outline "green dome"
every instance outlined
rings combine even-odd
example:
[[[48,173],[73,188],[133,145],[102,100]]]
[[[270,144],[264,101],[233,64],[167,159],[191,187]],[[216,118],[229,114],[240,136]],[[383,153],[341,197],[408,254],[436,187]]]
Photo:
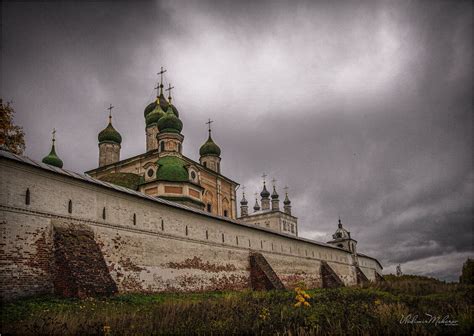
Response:
[[[165,114],[165,112],[164,112],[159,104],[155,104],[155,108],[145,117],[146,121],[146,126],[150,126],[152,124],[157,123],[159,119],[163,117]]]
[[[221,152],[221,151],[219,147],[213,140],[211,136],[211,134],[209,131],[209,136],[207,141],[201,146],[199,152],[201,157],[202,156],[209,155],[220,156]]]
[[[185,167],[185,162],[178,157],[172,156],[166,156],[161,158],[157,161],[158,167],[159,167],[156,174],[156,178],[159,180],[174,182],[187,182],[189,179],[188,171]]]
[[[47,156],[42,159],[42,162],[46,164],[50,165],[60,168],[64,167],[63,166],[63,162],[57,155],[55,151],[55,145],[53,144],[50,152]]]
[[[149,114],[157,107],[158,103],[163,111],[166,111],[169,105],[168,101],[166,99],[163,94],[160,94],[155,101],[147,105],[147,106],[144,111],[144,117],[146,118],[148,114]]]
[[[165,115],[158,120],[158,128],[160,132],[162,132],[181,133],[183,126],[183,125],[180,119],[174,114],[172,109],[170,105]]]
[[[144,117],[146,118],[148,114],[149,114],[154,110],[157,105],[156,101],[155,101],[151,103],[147,105],[147,106],[144,111]]]
[[[170,105],[174,114],[175,114],[175,116],[179,118],[179,113],[177,109],[174,105],[170,103]]]
[[[106,142],[113,142],[121,145],[122,139],[121,135],[115,130],[115,129],[112,125],[110,121],[107,127],[99,133],[98,138],[99,143]]]

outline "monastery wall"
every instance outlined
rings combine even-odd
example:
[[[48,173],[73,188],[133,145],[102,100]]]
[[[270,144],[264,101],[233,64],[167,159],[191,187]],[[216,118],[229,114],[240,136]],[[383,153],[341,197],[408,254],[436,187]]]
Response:
[[[42,293],[52,293],[55,274],[54,253],[54,228],[63,226],[84,228],[93,232],[108,269],[120,292],[195,291],[249,288],[250,275],[249,252],[254,251],[262,253],[286,287],[291,287],[302,280],[310,287],[322,287],[320,272],[321,260],[326,260],[347,286],[357,284],[355,269],[352,265],[352,256],[343,250],[237,223],[226,219],[207,216],[162,202],[142,197],[0,157],[0,226],[2,235],[0,273],[1,297],[12,298]],[[369,279],[375,279],[375,271],[381,273],[381,269],[373,259],[362,256],[359,261],[362,270]],[[29,204],[27,204],[27,190],[29,190]]]

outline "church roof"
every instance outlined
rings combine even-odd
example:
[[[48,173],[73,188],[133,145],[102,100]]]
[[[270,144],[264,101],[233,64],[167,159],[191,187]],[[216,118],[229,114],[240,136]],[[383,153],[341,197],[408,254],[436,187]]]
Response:
[[[225,217],[214,215],[202,210],[197,209],[183,204],[173,202],[163,199],[150,196],[140,192],[96,179],[89,176],[76,173],[71,171],[41,163],[32,160],[27,157],[14,154],[8,151],[0,150],[0,158],[15,161],[20,164],[24,164],[48,171],[54,174],[59,174],[71,179],[79,180],[85,183],[93,184],[100,187],[110,189],[153,202],[159,203],[170,207],[177,208],[203,216],[227,222],[231,224],[246,227],[258,231],[264,231],[270,234],[304,242],[311,244],[333,249],[342,250],[339,248],[326,243],[314,241],[309,239],[293,236],[262,227],[260,227],[240,221]],[[371,259],[377,262],[380,267],[383,268],[379,261],[375,258],[359,253],[357,255]]]

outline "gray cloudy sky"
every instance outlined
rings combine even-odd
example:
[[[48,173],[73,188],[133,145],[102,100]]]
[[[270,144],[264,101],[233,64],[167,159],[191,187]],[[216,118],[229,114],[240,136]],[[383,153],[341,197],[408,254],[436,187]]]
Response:
[[[473,26],[472,1],[198,1],[131,2],[54,2],[48,3],[2,2],[1,98],[14,101],[17,123],[25,128],[28,156],[39,160],[49,152],[51,128],[58,128],[58,153],[65,163],[65,168],[81,172],[96,167],[98,159],[97,133],[106,126],[108,103],[115,105],[114,124],[123,136],[122,158],[145,151],[143,108],[153,99],[158,70],[162,65],[168,69],[166,79],[176,87],[174,96],[184,124],[184,152],[192,158],[198,159],[198,149],[207,136],[205,121],[210,117],[215,120],[213,134],[222,151],[223,174],[247,186],[248,195],[259,190],[262,171],[277,179],[279,188],[289,185],[295,215],[299,216],[300,236],[326,241],[335,229],[338,215],[359,242],[359,251],[378,257],[387,272],[393,272],[396,264],[401,262],[404,272],[434,276],[449,280],[457,279],[462,264],[468,256],[473,257],[473,199],[472,32]]]

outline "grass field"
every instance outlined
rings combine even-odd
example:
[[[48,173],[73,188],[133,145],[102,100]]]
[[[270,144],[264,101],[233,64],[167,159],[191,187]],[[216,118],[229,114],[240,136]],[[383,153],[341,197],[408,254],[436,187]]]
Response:
[[[473,286],[444,283],[433,279],[411,276],[396,277],[388,276],[386,282],[359,288],[320,289],[304,291],[236,292],[139,294],[121,295],[112,298],[80,300],[43,297],[25,299],[3,305],[1,320],[1,334],[27,334],[82,335],[86,334],[113,335],[187,334],[240,335],[244,334],[311,335],[327,334],[340,335],[354,334],[369,335],[390,335],[407,334],[418,335],[453,334],[472,335],[474,330],[473,315]]]

